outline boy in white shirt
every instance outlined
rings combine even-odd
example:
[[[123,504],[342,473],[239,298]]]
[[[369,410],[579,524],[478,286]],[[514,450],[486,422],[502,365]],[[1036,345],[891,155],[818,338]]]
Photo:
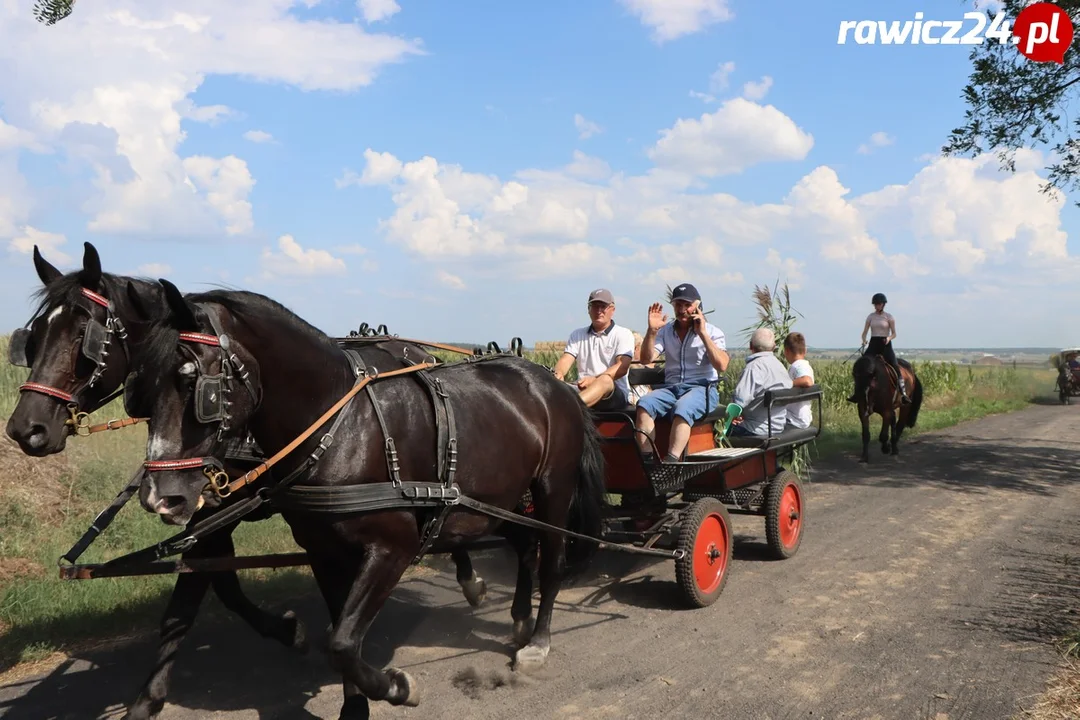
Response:
[[[814,375],[812,365],[805,359],[806,347],[805,337],[800,333],[792,332],[784,339],[784,355],[789,365],[789,374],[792,380],[792,388],[806,388],[814,385]],[[811,400],[801,402],[788,405],[786,428],[807,428],[812,424]]]

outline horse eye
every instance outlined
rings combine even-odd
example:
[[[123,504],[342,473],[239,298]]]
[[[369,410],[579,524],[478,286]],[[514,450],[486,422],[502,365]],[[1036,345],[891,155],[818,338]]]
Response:
[[[183,377],[189,379],[195,377],[196,373],[196,368],[194,362],[185,362],[180,368],[178,372]]]

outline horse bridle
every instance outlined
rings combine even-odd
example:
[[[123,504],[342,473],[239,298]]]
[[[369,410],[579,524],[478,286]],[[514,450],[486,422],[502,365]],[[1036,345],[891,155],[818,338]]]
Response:
[[[218,423],[215,446],[210,455],[193,458],[166,460],[145,460],[144,467],[147,472],[190,470],[199,469],[208,478],[210,488],[222,499],[229,496],[229,478],[216,454],[232,427],[229,409],[233,404],[229,399],[235,377],[239,377],[244,384],[255,403],[256,410],[261,403],[261,394],[251,380],[248,370],[233,350],[233,342],[210,311],[205,313],[214,330],[214,334],[194,332],[179,332],[179,348],[191,357],[197,369],[194,412],[198,422],[205,424]],[[221,367],[218,374],[212,374],[204,367],[199,355],[183,343],[189,343],[218,347]]]
[[[107,360],[113,336],[117,337],[126,360],[131,361],[127,345],[127,331],[117,315],[113,303],[102,295],[86,288],[80,288],[81,297],[74,307],[87,311],[89,319],[83,332],[80,351],[95,367],[88,381],[71,393],[43,383],[26,381],[18,387],[21,392],[34,392],[45,395],[65,403],[71,417],[64,423],[71,428],[71,432],[77,434],[89,428],[89,414],[110,402],[124,391],[122,387],[107,396],[94,406],[86,409],[82,408],[80,396],[97,382],[108,367]],[[31,368],[35,354],[31,345],[32,331],[30,327],[23,327],[13,331],[9,346],[9,361],[16,366]],[[105,308],[106,316],[104,325],[95,319],[93,304]]]

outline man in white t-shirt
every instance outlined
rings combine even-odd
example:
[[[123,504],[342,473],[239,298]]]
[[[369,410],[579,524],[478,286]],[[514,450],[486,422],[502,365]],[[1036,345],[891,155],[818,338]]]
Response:
[[[614,296],[606,289],[598,289],[589,294],[588,309],[591,325],[574,330],[554,370],[555,377],[561,381],[576,361],[578,373],[577,388],[584,403],[599,410],[622,409],[628,407],[630,390],[627,375],[634,352],[634,340],[632,332],[627,328],[616,325],[613,319],[615,308]]]
[[[784,354],[789,366],[789,374],[792,380],[792,388],[805,388],[813,386],[815,381],[812,367],[805,357],[806,349],[805,337],[800,333],[792,332],[784,339]],[[789,404],[787,410],[787,419],[786,428],[808,428],[812,423],[812,417],[811,400],[796,403]]]

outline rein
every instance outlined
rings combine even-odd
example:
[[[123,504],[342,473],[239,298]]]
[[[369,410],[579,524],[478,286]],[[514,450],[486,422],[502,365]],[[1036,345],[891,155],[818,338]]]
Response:
[[[344,407],[347,403],[369,383],[375,379],[407,374],[434,367],[437,363],[424,363],[366,376],[354,384],[352,388],[317,420],[298,436],[270,458],[231,483],[216,458],[206,457],[172,460],[144,461],[144,467],[148,472],[193,469],[201,468],[210,481],[209,486],[220,498],[226,498],[236,491],[254,482],[297,448]],[[332,433],[327,433],[320,441],[320,455],[329,447],[333,440]],[[281,484],[288,484],[291,477]],[[202,336],[210,339],[214,336]],[[303,465],[296,474],[303,470]]]

